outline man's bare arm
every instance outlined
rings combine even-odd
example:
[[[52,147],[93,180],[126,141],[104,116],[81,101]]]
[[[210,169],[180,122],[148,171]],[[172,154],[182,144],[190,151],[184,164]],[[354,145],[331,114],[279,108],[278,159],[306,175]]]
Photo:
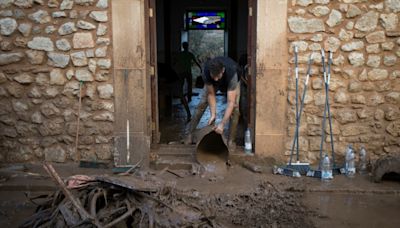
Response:
[[[225,111],[224,116],[222,120],[217,126],[215,130],[217,133],[221,134],[223,133],[224,125],[228,122],[233,111],[235,107],[236,98],[237,94],[236,90],[231,90],[233,91],[228,91],[227,96],[227,106]]]
[[[213,85],[206,85],[207,91],[207,96],[208,102],[210,109],[210,118],[208,122],[209,126],[210,125],[215,121],[216,115],[216,92]]]

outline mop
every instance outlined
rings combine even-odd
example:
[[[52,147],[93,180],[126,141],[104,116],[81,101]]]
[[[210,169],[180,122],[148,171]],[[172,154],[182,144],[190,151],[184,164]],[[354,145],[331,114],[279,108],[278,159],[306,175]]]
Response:
[[[310,170],[307,172],[307,176],[321,178],[321,167],[323,158],[322,154],[324,141],[325,141],[325,134],[326,116],[327,112],[328,114],[329,125],[330,131],[330,135],[332,155],[332,170],[333,174],[340,174],[340,168],[336,166],[335,160],[334,149],[334,143],[333,139],[332,124],[330,108],[329,99],[329,86],[331,75],[332,53],[333,52],[329,51],[328,64],[328,71],[326,71],[325,62],[325,53],[323,48],[321,51],[322,58],[323,72],[325,88],[325,103],[322,124],[321,140],[320,147],[320,151],[319,155],[320,159],[319,165],[317,170]]]
[[[296,107],[296,124],[294,138],[291,150],[291,153],[289,162],[285,167],[274,168],[274,174],[278,173],[284,175],[289,176],[298,177],[302,174],[306,174],[310,168],[308,163],[301,163],[299,160],[299,131],[301,116],[303,110],[306,92],[310,75],[311,66],[313,61],[313,54],[311,54],[309,58],[306,79],[304,83],[304,87],[300,106],[300,110],[298,112],[298,62],[297,58],[298,50],[296,46],[294,47],[295,57],[295,69],[296,91],[296,103],[295,101]],[[296,163],[292,163],[294,152],[294,148],[296,144]]]

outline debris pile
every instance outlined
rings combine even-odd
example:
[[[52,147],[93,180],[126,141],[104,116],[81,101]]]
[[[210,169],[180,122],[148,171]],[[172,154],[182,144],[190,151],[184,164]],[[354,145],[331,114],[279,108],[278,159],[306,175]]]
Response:
[[[66,180],[66,184],[63,182],[51,165],[46,164],[44,167],[57,183],[61,189],[49,195],[42,195],[31,199],[33,203],[38,205],[36,213],[26,220],[20,227],[113,227],[122,225],[124,227],[216,227],[212,216],[205,215],[202,210],[182,201],[176,200],[172,190],[168,187],[160,188],[156,183],[152,183],[138,179],[132,176],[129,177],[129,181],[124,181],[123,177],[116,178],[105,176],[98,176],[92,177],[80,175],[71,177]]]
[[[209,205],[213,205],[215,209],[215,213],[219,215],[218,221],[228,221],[229,223],[225,225],[229,227],[233,225],[241,227],[314,227],[313,223],[311,222],[310,217],[314,212],[307,209],[301,202],[301,194],[286,191],[276,187],[271,183],[267,181],[259,184],[256,189],[245,193],[241,193],[233,195],[222,194],[211,197],[207,199]]]
[[[30,200],[38,205],[36,213],[26,220],[20,227],[230,227],[234,226],[247,227],[314,227],[309,218],[309,212],[300,202],[300,193],[293,193],[278,188],[268,181],[260,184],[256,188],[244,193],[226,194],[206,194],[193,189],[183,189],[163,181],[155,176],[116,176],[86,176],[82,175],[72,176],[63,182],[51,165],[44,165],[46,170],[61,189],[49,195],[41,195]]]

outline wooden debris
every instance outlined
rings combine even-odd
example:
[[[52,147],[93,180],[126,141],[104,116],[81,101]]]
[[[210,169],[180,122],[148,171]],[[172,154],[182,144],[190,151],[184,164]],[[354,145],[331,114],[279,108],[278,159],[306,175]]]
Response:
[[[70,189],[67,186],[50,164],[44,164],[43,167],[57,184],[61,190],[47,196],[31,197],[31,199],[38,207],[35,214],[27,219],[20,227],[114,227],[122,225],[128,227],[216,227],[214,217],[204,214],[195,205],[191,205],[186,202],[180,201],[176,198],[176,192],[169,187],[161,186],[153,181],[140,179],[134,175],[130,176],[96,176],[88,177],[78,175],[73,177],[67,178],[67,181],[79,178],[79,184]]]
[[[168,172],[180,178],[184,178],[184,176],[183,176],[177,172],[173,171],[174,170],[167,169],[167,173]]]
[[[56,172],[51,164],[44,164],[43,166],[44,168],[48,173],[55,181],[61,188],[61,189],[66,197],[69,199],[78,211],[82,218],[82,219],[86,220],[89,219],[94,220],[89,214],[82,206],[80,201],[74,197],[70,191],[69,191],[64,183]]]
[[[261,173],[262,171],[261,167],[250,162],[246,161],[243,162],[243,167],[244,167],[249,170],[255,173]]]

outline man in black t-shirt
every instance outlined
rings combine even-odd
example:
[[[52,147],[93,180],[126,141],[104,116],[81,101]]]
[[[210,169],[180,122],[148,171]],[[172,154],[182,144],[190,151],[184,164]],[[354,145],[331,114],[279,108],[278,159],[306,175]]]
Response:
[[[216,124],[214,131],[222,135],[223,133],[225,125],[231,118],[228,145],[232,150],[235,145],[235,139],[239,115],[239,111],[238,107],[240,94],[240,84],[239,80],[241,75],[241,70],[239,65],[231,59],[227,57],[216,57],[205,63],[202,77],[206,86],[204,95],[190,124],[190,131],[185,143],[192,142],[191,134],[195,129],[201,118],[207,106],[207,100],[210,107],[210,118],[208,121],[209,126],[214,123],[216,119],[216,92],[219,90],[223,92],[227,92],[227,105],[222,120]]]

